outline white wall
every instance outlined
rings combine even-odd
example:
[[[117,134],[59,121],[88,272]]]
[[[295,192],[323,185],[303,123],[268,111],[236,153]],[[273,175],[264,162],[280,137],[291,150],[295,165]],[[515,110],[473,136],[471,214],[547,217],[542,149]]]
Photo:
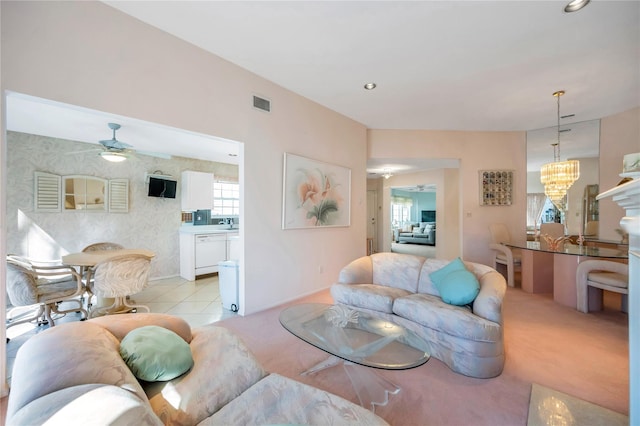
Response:
[[[460,169],[447,169],[441,185],[437,184],[437,193],[443,187],[443,199],[437,198],[438,231],[437,236],[437,256],[447,258],[461,256],[466,260],[487,264],[491,264],[491,254],[488,248],[490,238],[488,228],[491,223],[500,222],[507,224],[514,241],[524,242],[526,238],[526,165],[525,132],[471,132],[416,130],[368,130],[368,154],[370,158],[427,158],[460,159]],[[509,206],[480,206],[478,174],[479,170],[514,170],[513,204]],[[382,184],[396,186],[394,178],[403,179],[403,175],[397,175]],[[444,216],[450,228],[442,229],[440,222]],[[442,253],[439,246],[444,240],[450,245]],[[440,213],[441,206],[447,209],[446,216]],[[461,224],[458,233],[453,223]],[[383,237],[390,241],[388,234],[383,232]],[[386,221],[383,229],[391,229]],[[388,205],[388,194],[387,198],[383,205]],[[452,249],[455,241],[456,249]]]
[[[238,141],[244,143],[244,163],[240,168],[243,203],[244,267],[241,276],[242,313],[251,313],[329,286],[336,278],[341,267],[352,259],[365,254],[365,228],[366,130],[364,126],[297,95],[206,52],[98,2],[2,2],[2,89],[81,106]],[[352,171],[351,227],[341,228],[282,231],[281,226],[282,179],[283,155],[285,151],[349,167]],[[252,108],[252,94],[259,94],[272,100],[272,113],[268,114]]]

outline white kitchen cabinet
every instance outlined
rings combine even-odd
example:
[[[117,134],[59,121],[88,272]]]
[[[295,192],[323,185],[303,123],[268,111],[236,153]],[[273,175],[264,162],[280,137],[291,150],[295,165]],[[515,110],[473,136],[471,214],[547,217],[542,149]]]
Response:
[[[213,206],[213,189],[214,175],[210,173],[194,171],[183,171],[181,174],[181,197],[182,211],[190,211],[211,209]]]
[[[181,229],[179,238],[180,246],[180,276],[185,279],[191,281],[195,280],[197,276],[212,273],[219,272],[219,263],[230,259],[232,249],[239,243],[238,238],[238,232],[228,232],[216,230],[208,230],[204,227],[193,226]]]

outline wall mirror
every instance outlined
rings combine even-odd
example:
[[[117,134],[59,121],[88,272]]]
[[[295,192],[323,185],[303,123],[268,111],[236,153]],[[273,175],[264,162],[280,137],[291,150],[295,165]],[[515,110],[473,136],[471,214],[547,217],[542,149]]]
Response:
[[[540,182],[540,169],[542,165],[554,161],[554,152],[552,144],[558,142],[558,126],[527,131],[527,227],[528,239],[534,239],[541,222],[560,221],[565,224],[567,235],[587,235],[592,238],[598,238],[598,207],[592,193],[598,193],[599,174],[600,119],[580,122],[560,124],[560,160],[575,159],[580,160],[580,177],[570,188],[567,195],[567,210],[561,215],[544,195],[544,187]],[[535,217],[539,211],[541,216]]]
[[[63,178],[64,198],[64,210],[77,210],[106,211],[105,197],[107,180],[91,176],[83,176],[76,175],[72,176],[66,176]]]

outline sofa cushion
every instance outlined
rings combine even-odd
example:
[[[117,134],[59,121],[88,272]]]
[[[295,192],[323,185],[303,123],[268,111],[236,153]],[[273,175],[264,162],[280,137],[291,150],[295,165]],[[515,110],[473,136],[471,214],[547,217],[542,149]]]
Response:
[[[193,366],[193,360],[189,344],[178,335],[172,331],[162,327],[150,325],[134,329],[125,336],[120,345],[120,354],[126,363],[137,378],[146,381],[163,381],[170,380],[183,374]]]
[[[466,270],[455,271],[448,274],[440,281],[436,285],[442,299],[446,303],[461,306],[472,303],[478,294],[480,289],[479,281],[474,274]]]
[[[275,424],[323,425],[387,425],[385,421],[368,410],[342,398],[327,392],[276,374],[270,374],[212,416],[203,421],[200,425],[252,425]]]
[[[486,320],[474,314],[469,307],[456,306],[445,303],[439,297],[425,294],[413,294],[394,300],[393,312],[397,315],[431,329],[437,330],[450,335],[477,341],[500,342],[502,338],[502,329],[500,324]]]
[[[421,269],[417,293],[424,293],[432,295],[439,296],[440,294],[433,281],[430,275],[451,263],[449,260],[442,259],[428,258],[424,263]],[[485,274],[493,270],[493,269],[487,266],[469,262],[462,261],[462,263],[465,267],[465,269],[473,273],[479,279]],[[459,266],[458,262],[455,263]]]
[[[264,377],[266,373],[250,351],[239,338],[230,331],[220,326],[209,325],[193,329],[193,338],[190,344],[194,362],[193,368],[187,373],[168,382],[145,383],[145,388],[153,410],[165,424],[180,425],[194,425],[209,417]]]
[[[161,421],[152,411],[147,401],[143,401],[133,393],[116,386],[100,384],[86,384],[66,388],[50,393],[32,401],[6,420],[8,425],[77,424],[89,425],[98,423],[112,425],[162,425]]]
[[[90,384],[105,384],[117,386],[135,392],[142,400],[146,400],[146,396],[142,388],[119,354],[118,350],[119,342],[109,331],[97,324],[86,321],[60,324],[46,330],[26,341],[19,350],[15,361],[11,383],[11,396],[8,403],[7,412],[9,416],[30,402],[52,392],[77,385]],[[33,383],[34,378],[40,378],[36,387]]]
[[[430,273],[431,280],[437,287],[445,278],[449,274],[456,271],[465,271],[466,267],[460,258],[458,257],[441,268],[435,271]]]
[[[425,257],[395,253],[385,252],[373,254],[371,258],[373,274],[373,279],[372,283],[405,290],[416,293],[418,286],[418,280],[421,268],[425,260]]]
[[[412,293],[406,290],[373,284],[337,284],[331,286],[330,291],[335,303],[349,305],[358,308],[365,308],[380,312],[389,313],[393,313],[393,303],[396,298],[405,296]]]

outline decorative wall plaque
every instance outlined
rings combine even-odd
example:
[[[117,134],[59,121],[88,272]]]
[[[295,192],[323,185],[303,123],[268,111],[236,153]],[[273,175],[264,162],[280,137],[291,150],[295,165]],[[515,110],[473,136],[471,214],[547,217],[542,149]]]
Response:
[[[513,170],[479,170],[480,194],[480,205],[485,206],[508,206],[512,204],[513,174]]]

